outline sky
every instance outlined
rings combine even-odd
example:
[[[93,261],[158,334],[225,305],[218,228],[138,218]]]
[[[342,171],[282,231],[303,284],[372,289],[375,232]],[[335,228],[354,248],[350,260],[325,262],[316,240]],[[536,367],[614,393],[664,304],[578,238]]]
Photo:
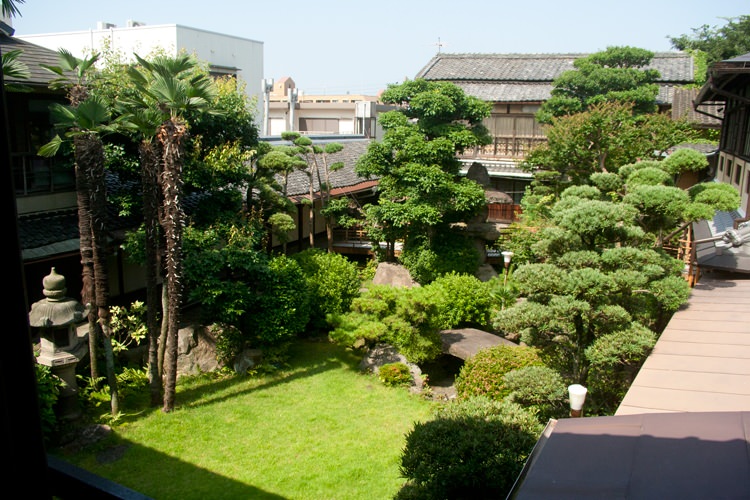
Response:
[[[499,0],[377,0],[373,1],[297,0],[272,1],[236,0],[195,1],[191,0],[27,0],[17,4],[21,15],[11,20],[17,35],[24,35],[96,29],[99,20],[124,27],[129,19],[150,25],[175,24],[263,42],[264,60],[264,78],[290,77],[305,94],[358,94],[375,95],[386,87],[413,78],[438,53],[594,53],[612,46],[631,46],[658,52],[673,51],[669,38],[692,34],[703,25],[722,26],[731,18],[750,14],[750,3],[746,0],[536,0],[532,2]]]

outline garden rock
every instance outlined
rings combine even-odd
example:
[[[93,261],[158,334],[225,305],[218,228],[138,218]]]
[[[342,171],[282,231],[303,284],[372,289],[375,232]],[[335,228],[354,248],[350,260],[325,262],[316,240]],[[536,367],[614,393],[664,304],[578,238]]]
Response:
[[[389,285],[397,287],[413,287],[420,286],[417,282],[412,279],[408,270],[403,266],[394,263],[382,262],[378,264],[372,283],[375,285]]]
[[[392,363],[402,363],[408,366],[412,377],[412,384],[411,389],[416,392],[421,392],[424,387],[424,380],[421,369],[416,365],[407,361],[407,359],[392,346],[385,344],[378,344],[367,352],[367,353],[361,361],[359,367],[361,371],[375,374],[377,375],[381,366]]]
[[[178,333],[178,348],[177,371],[178,376],[187,375],[194,375],[214,371],[222,367],[221,363],[218,361],[216,353],[216,342],[218,335],[215,326],[204,326],[196,323],[190,324],[180,329]]]

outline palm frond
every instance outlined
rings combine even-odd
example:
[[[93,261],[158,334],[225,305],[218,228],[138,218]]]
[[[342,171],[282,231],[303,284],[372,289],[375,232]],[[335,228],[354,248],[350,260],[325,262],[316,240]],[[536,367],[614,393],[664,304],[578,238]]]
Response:
[[[28,79],[30,76],[30,72],[28,66],[24,63],[18,60],[18,57],[24,52],[20,49],[15,49],[2,54],[2,65],[3,75],[5,78]]]

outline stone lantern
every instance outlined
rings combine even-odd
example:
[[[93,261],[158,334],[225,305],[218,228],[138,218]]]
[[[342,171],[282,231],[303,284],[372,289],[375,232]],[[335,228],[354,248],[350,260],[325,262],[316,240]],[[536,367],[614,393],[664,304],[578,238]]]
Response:
[[[78,336],[76,326],[86,318],[89,310],[77,301],[65,296],[67,292],[65,278],[52,267],[50,274],[43,279],[43,293],[46,298],[33,304],[29,313],[29,322],[32,327],[38,327],[40,332],[40,353],[37,359],[38,363],[51,367],[52,373],[59,377],[65,384],[60,393],[58,401],[60,417],[71,420],[79,417],[81,413],[77,399],[78,389],[75,374],[75,366],[88,352],[87,343]]]

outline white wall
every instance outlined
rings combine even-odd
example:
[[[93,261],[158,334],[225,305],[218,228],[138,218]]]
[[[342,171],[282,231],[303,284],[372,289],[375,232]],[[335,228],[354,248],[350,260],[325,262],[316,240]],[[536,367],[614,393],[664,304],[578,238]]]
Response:
[[[245,91],[250,98],[256,97],[255,119],[260,131],[262,116],[262,104],[261,84],[263,77],[263,42],[172,24],[170,25],[149,25],[130,27],[101,29],[73,32],[24,35],[18,35],[17,38],[54,50],[65,48],[78,57],[85,57],[94,52],[103,52],[107,44],[111,50],[121,54],[127,60],[133,60],[132,56],[134,52],[143,57],[147,57],[157,50],[163,50],[173,55],[182,50],[195,55],[200,60],[215,65],[237,69],[238,78],[246,83]]]

